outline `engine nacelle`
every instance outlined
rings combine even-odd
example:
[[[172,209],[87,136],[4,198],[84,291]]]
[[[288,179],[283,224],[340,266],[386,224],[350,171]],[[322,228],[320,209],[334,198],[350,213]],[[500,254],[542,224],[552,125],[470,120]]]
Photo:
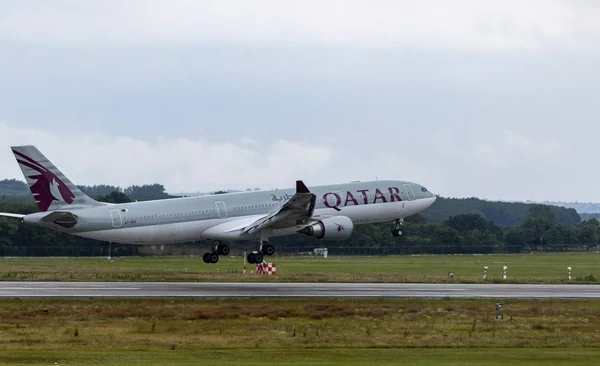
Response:
[[[336,216],[324,219],[316,223],[306,227],[298,232],[309,236],[313,236],[318,239],[333,240],[342,240],[350,238],[353,228],[353,223],[350,218],[343,216]]]

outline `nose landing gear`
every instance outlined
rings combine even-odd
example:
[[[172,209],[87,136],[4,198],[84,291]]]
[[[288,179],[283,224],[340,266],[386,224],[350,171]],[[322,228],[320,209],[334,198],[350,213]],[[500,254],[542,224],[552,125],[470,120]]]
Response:
[[[403,235],[403,230],[402,232],[401,226],[403,223],[403,218],[399,219],[396,219],[395,222],[395,229],[392,230],[392,235],[396,237],[399,237]]]

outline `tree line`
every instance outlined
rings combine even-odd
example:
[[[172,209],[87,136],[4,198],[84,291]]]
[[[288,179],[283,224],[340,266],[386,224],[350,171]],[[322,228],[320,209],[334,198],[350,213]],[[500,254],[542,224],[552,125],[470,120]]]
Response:
[[[568,225],[558,220],[551,207],[543,205],[531,205],[528,216],[519,224],[503,227],[487,220],[480,213],[467,213],[448,217],[438,223],[428,223],[424,215],[419,214],[406,218],[403,226],[404,236],[397,238],[392,236],[393,223],[385,223],[355,226],[351,239],[344,241],[319,241],[313,238],[299,239],[295,237],[284,237],[272,239],[279,247],[296,248],[300,251],[316,247],[327,247],[335,253],[360,254],[378,253],[391,254],[443,254],[476,253],[486,254],[497,253],[519,253],[535,251],[580,251],[595,248],[600,238],[600,221],[593,219],[580,222],[574,225]]]

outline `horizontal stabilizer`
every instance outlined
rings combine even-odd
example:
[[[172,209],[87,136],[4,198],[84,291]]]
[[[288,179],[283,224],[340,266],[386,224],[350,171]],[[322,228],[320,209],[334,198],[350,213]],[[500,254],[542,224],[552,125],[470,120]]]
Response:
[[[0,216],[7,217],[16,218],[20,218],[22,219],[25,215],[20,214],[8,213],[4,213],[0,212]]]

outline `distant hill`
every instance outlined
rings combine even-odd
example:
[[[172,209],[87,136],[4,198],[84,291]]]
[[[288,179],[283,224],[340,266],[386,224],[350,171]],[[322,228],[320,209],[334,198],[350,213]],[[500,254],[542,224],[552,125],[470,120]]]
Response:
[[[549,201],[544,201],[543,204],[563,207],[575,209],[578,213],[582,214],[586,213],[590,214],[591,213],[600,213],[600,203],[584,202],[571,202]]]
[[[596,219],[600,220],[600,213],[584,213],[580,214],[582,220]]]
[[[93,198],[106,196],[114,192],[119,192],[124,193],[131,198],[135,200],[146,200],[176,197],[166,193],[163,185],[155,183],[156,184],[147,184],[140,186],[134,185],[124,188],[102,184],[91,186],[77,186],[81,191]],[[25,182],[13,179],[0,180],[0,198],[7,200],[24,199],[28,200],[32,198],[29,188]]]
[[[482,215],[487,221],[491,221],[500,226],[513,226],[521,224],[526,218],[530,216],[530,210],[537,204],[533,203],[509,202],[499,202],[483,200],[478,198],[450,198],[438,197],[435,203],[420,214],[426,218],[428,223],[438,223],[452,216],[463,214],[471,214],[473,213]],[[575,209],[556,206],[546,205],[550,207],[557,221],[572,226],[581,222],[581,218]]]
[[[0,181],[0,196],[20,196],[29,194],[29,189],[26,183],[15,179],[5,179]]]

